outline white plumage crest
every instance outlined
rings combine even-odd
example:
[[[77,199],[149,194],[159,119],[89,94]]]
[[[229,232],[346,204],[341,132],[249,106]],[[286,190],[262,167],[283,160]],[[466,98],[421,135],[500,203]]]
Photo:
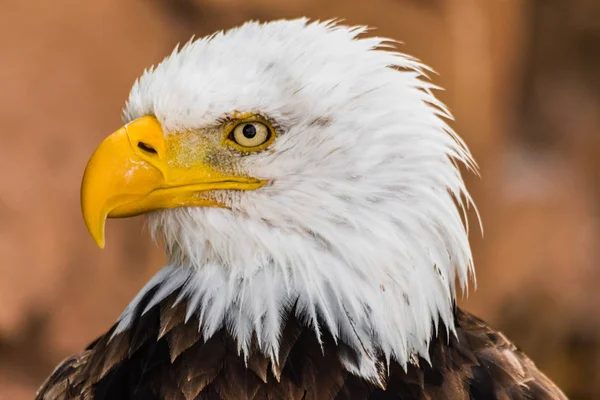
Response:
[[[268,150],[239,159],[245,175],[269,180],[271,184],[253,192],[224,192],[220,194],[232,209],[184,208],[156,212],[149,217],[153,231],[163,237],[171,261],[136,298],[159,284],[152,305],[180,287],[188,300],[188,314],[198,314],[205,338],[225,326],[237,340],[241,353],[246,353],[254,332],[265,354],[276,359],[283,319],[294,304],[299,318],[317,331],[326,329],[363,355],[359,370],[348,364],[350,371],[376,380],[378,354],[406,365],[416,353],[427,359],[427,345],[440,320],[452,330],[456,278],[464,290],[473,271],[472,258],[462,214],[471,201],[456,164],[476,168],[467,148],[443,120],[451,115],[430,91],[435,88],[422,73],[428,68],[408,56],[381,48],[390,42],[380,38],[357,38],[366,28],[300,20],[253,23],[189,43],[142,76],[134,85],[125,112],[127,121],[148,114],[156,115],[168,134],[218,125],[218,121],[236,111],[261,114],[276,124],[279,136]],[[136,299],[121,316],[118,331],[128,329]]]

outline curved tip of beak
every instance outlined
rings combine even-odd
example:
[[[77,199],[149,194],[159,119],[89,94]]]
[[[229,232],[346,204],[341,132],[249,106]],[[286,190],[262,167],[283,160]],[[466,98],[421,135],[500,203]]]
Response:
[[[118,188],[123,183],[113,177],[113,168],[119,170],[121,159],[128,160],[131,146],[125,129],[121,128],[104,140],[98,147],[89,160],[83,175],[81,186],[81,208],[85,224],[93,239],[100,248],[104,248],[105,242],[105,225],[106,219],[112,207],[113,195]]]
[[[105,245],[105,230],[106,214],[96,209],[98,207],[90,207],[89,201],[82,201],[82,210],[85,224],[90,234],[95,242],[99,248],[103,249]],[[82,200],[88,196],[83,195]]]
[[[104,249],[105,245],[104,224],[102,224],[102,229],[95,233],[91,233],[94,240],[97,245],[100,249]]]
[[[81,185],[81,208],[86,226],[93,239],[100,248],[104,248],[105,242],[105,227],[106,219],[115,208],[149,192],[147,185],[152,185],[158,173],[139,157],[131,143],[132,138],[148,143],[154,148],[161,150],[164,146],[164,134],[158,121],[153,117],[143,117],[119,129],[104,139],[94,152],[89,161],[84,172]]]

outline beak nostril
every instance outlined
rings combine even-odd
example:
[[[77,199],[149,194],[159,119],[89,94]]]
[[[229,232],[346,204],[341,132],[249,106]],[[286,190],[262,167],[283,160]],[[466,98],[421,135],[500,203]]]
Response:
[[[138,144],[138,148],[147,153],[153,154],[157,154],[157,151],[151,146],[143,142],[139,142]]]

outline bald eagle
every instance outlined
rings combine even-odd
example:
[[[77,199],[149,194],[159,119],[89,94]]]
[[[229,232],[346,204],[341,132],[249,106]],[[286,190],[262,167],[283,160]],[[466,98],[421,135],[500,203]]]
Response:
[[[461,164],[476,172],[476,166],[464,142],[448,127],[449,111],[431,92],[436,88],[426,77],[427,67],[414,58],[394,51],[390,40],[362,37],[367,28],[298,19],[245,24],[241,27],[190,42],[147,71],[134,84],[124,111],[126,125],[105,139],[90,158],[82,180],[81,201],[84,220],[95,242],[103,248],[105,219],[147,214],[153,235],[162,238],[169,261],[129,304],[113,327],[84,350],[61,363],[36,394],[43,399],[565,399],[560,390],[503,335],[456,306],[456,285],[464,292],[474,271],[464,212],[472,203],[458,168]]]

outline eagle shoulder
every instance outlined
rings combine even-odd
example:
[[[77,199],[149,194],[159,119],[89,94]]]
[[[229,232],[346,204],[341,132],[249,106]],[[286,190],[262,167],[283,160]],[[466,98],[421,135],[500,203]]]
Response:
[[[469,313],[456,308],[455,316],[457,333],[456,341],[450,340],[449,347],[455,347],[455,352],[469,360],[458,369],[454,368],[454,374],[461,370],[465,377],[464,381],[468,388],[470,399],[567,399],[561,390],[539,370],[532,360],[528,357],[500,332],[492,328],[482,320]],[[456,359],[460,356],[456,355],[452,359]]]
[[[297,400],[304,399],[377,399],[400,398],[408,400],[441,399],[567,399],[560,390],[536,368],[535,364],[503,335],[472,315],[455,308],[456,335],[441,327],[439,333],[430,343],[430,362],[421,359],[405,368],[393,361],[383,375],[383,388],[348,372],[340,358],[351,359],[353,350],[324,332],[319,341],[312,329],[304,327],[291,313],[283,328],[277,364],[265,357],[257,346],[247,359],[240,356],[237,345],[224,328],[205,341],[199,332],[199,322],[195,317],[185,320],[185,300],[177,302],[178,294],[174,293],[159,304],[142,313],[148,301],[142,301],[129,331],[117,332],[114,327],[79,354],[69,358],[60,364],[40,389],[36,398],[40,400],[75,399],[97,400],[102,399],[167,399],[182,400],[205,399],[273,399]]]

